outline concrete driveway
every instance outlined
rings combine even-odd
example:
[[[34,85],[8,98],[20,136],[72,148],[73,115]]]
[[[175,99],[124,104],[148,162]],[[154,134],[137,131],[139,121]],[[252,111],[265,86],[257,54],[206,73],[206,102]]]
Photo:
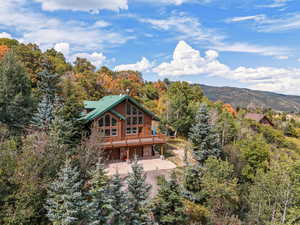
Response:
[[[139,160],[138,163],[142,164],[144,168],[145,173],[147,177],[146,179],[146,183],[151,185],[150,193],[149,197],[152,198],[157,194],[159,188],[157,182],[157,177],[160,176],[164,176],[168,180],[172,171],[172,170],[176,168],[175,164],[167,160],[157,159],[149,159],[145,160]],[[121,177],[125,178],[130,171],[131,173],[131,164],[130,164],[126,162],[122,162],[120,163],[115,163],[109,164],[107,168],[106,169],[107,173],[111,176],[115,174],[117,170],[118,172],[121,176]]]
[[[167,160],[157,159],[148,159],[144,160],[139,160],[138,162],[140,165],[141,163],[143,167],[145,172],[163,170],[170,170],[176,168],[176,165],[173,163]],[[119,174],[122,175],[127,175],[130,171],[131,173],[131,164],[126,162],[119,162],[121,163],[116,163],[108,164],[106,170],[108,174],[108,175],[112,175],[116,173],[118,171]]]

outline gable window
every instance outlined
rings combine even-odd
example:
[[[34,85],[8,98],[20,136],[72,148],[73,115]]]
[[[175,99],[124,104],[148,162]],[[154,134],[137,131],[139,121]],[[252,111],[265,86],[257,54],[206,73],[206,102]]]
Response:
[[[105,120],[102,118],[100,118],[99,121],[99,127],[103,127],[104,123],[103,121]]]
[[[117,136],[117,129],[116,128],[112,128],[111,133],[112,136]]]
[[[110,117],[110,115],[106,115],[105,118],[105,126],[110,126],[111,122]]]
[[[117,120],[116,119],[112,117],[111,124],[111,126],[116,126],[117,124]]]
[[[144,121],[144,116],[143,111],[142,111],[137,107],[127,102],[126,107],[126,125],[125,132],[126,130],[126,135],[132,135],[141,134],[143,130],[144,129],[139,129],[143,127]]]
[[[131,115],[131,105],[129,104],[127,104],[127,115]]]
[[[98,124],[100,129],[101,136],[102,135],[106,137],[112,136],[116,136],[118,135],[117,120],[117,119],[112,116],[113,115],[107,114],[99,118]]]
[[[138,124],[143,124],[143,118],[144,117],[140,116],[138,118]]]

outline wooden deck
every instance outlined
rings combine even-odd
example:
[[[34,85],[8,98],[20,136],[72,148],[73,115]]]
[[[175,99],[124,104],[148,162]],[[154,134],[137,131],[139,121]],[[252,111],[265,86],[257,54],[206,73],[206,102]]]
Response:
[[[165,144],[166,142],[166,140],[165,135],[162,135],[160,134],[156,136],[143,137],[131,138],[130,137],[125,139],[126,140],[115,140],[105,141],[102,143],[101,144],[105,149],[108,148],[130,147],[135,146],[151,145],[156,144]]]

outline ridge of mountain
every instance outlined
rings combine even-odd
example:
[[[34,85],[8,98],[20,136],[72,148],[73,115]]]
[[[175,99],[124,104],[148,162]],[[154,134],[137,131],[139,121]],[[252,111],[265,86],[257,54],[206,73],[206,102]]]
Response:
[[[271,92],[254,90],[249,89],[245,88],[227,87],[228,86],[220,87],[210,86],[201,84],[200,85],[208,99],[212,101],[217,101],[219,100],[225,103],[228,103],[235,107],[250,108],[272,108],[273,110],[289,112],[300,112],[300,96],[292,95],[288,95]]]

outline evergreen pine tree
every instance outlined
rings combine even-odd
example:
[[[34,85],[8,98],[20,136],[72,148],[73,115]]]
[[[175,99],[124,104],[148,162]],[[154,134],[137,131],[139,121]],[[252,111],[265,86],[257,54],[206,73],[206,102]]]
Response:
[[[51,69],[51,65],[48,61],[44,63],[44,68],[45,68],[42,72],[38,73],[38,80],[39,78],[38,87],[38,91],[42,98],[38,105],[37,110],[33,117],[33,121],[32,121],[35,126],[43,130],[48,130],[51,122],[53,120],[54,116],[54,106],[57,94],[58,94],[58,87],[59,79],[58,75],[50,73]]]
[[[195,125],[191,129],[189,134],[189,138],[193,145],[194,158],[202,165],[209,156],[222,157],[222,152],[219,135],[216,130],[210,122],[209,110],[206,104],[202,104],[196,116]]]
[[[33,103],[34,102],[31,93],[31,85],[29,80],[24,69],[17,59],[14,53],[11,51],[4,55],[6,56],[0,61],[0,122],[7,125],[9,129],[11,135],[19,135],[22,130],[30,121],[32,115]]]
[[[80,181],[80,174],[77,168],[71,166],[71,160],[67,159],[64,166],[58,174],[58,178],[51,184],[48,191],[48,195],[47,202],[45,207],[47,210],[47,216],[51,222],[55,225],[69,225],[80,224],[80,222],[83,218],[83,207],[85,206],[85,202],[81,190],[82,181]]]
[[[185,168],[184,175],[183,189],[182,193],[184,197],[185,198],[192,202],[197,203],[203,203],[204,199],[205,201],[205,197],[203,194],[201,190],[201,185],[202,175],[201,166],[199,165],[192,165]]]
[[[175,173],[172,173],[171,178],[169,182],[164,178],[160,184],[160,188],[157,195],[154,199],[151,205],[151,209],[153,213],[156,222],[161,225],[183,225],[186,221],[186,217],[184,211],[184,207],[180,193],[180,188],[177,182]]]
[[[100,159],[96,166],[96,168],[92,173],[91,188],[88,193],[88,195],[91,200],[87,207],[88,222],[87,225],[104,225],[109,224],[108,222],[108,218],[109,214],[111,211],[111,206],[108,194],[108,177],[104,169],[104,165],[100,163]]]
[[[113,176],[113,177],[110,183],[109,188],[109,197],[111,202],[111,206],[112,210],[109,216],[109,218],[110,224],[117,225],[125,225],[129,224],[125,221],[128,221],[127,215],[128,203],[128,198],[126,194],[123,189],[124,188],[122,182],[122,180],[118,172]]]
[[[83,121],[79,119],[83,116],[81,114],[83,110],[83,104],[78,100],[78,96],[76,96],[76,91],[74,91],[74,89],[73,85],[70,80],[68,80],[64,83],[63,96],[64,96],[62,100],[63,104],[60,108],[59,113],[63,120],[68,122],[72,128],[72,133],[73,133],[69,138],[68,142],[72,144],[78,144],[81,139],[83,125]]]
[[[48,130],[49,127],[51,122],[53,119],[53,113],[54,107],[52,102],[50,102],[50,99],[45,96],[43,96],[41,102],[40,101],[37,108],[37,112],[36,112],[33,117],[33,121],[32,121],[35,126],[43,130]]]
[[[135,225],[139,225],[150,224],[149,218],[149,214],[146,208],[147,201],[149,194],[149,193],[151,186],[147,184],[146,183],[146,176],[143,169],[142,165],[138,164],[138,163],[137,159],[135,159],[131,167],[132,169],[132,173],[130,173],[127,179],[128,190],[129,198],[129,211],[128,209],[129,217],[129,224]]]
[[[53,102],[58,91],[60,91],[59,88],[60,77],[53,71],[55,71],[51,62],[47,59],[43,59],[42,68],[43,66],[43,71],[40,72],[36,75],[38,75],[37,79],[38,79],[37,85],[39,94],[42,96],[46,95],[50,100],[52,102]]]
[[[53,114],[54,117],[51,123],[49,128],[50,132],[49,131],[50,135],[55,136],[56,140],[57,140],[57,144],[61,144],[70,145],[72,144],[72,140],[71,140],[74,135],[76,129],[70,121],[66,120],[64,116],[62,111],[65,105],[58,100],[56,100],[56,102]]]

